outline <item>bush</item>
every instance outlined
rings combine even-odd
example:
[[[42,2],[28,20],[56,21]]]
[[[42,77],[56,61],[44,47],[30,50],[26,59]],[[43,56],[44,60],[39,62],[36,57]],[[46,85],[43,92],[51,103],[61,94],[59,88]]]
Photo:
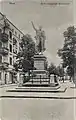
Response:
[[[23,81],[23,83],[25,83],[29,81],[30,80],[30,76],[24,76]]]

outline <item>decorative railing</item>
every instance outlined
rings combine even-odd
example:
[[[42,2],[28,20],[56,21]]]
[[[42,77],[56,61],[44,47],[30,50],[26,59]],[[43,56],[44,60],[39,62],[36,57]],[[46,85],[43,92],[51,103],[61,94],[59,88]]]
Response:
[[[3,55],[8,55],[8,48],[4,47],[3,47],[1,48],[0,49],[0,54]]]
[[[8,34],[4,33],[1,33],[0,36],[2,42],[7,42],[8,40]]]
[[[8,69],[8,67],[9,63],[5,62],[1,63],[0,64],[0,70],[4,70]]]

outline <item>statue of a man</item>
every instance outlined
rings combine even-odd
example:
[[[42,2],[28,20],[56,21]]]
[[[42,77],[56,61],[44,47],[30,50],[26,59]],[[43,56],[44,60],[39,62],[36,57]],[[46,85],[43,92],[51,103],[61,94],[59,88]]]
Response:
[[[36,38],[36,47],[37,53],[41,53],[39,52],[43,53],[45,50],[45,43],[46,37],[45,36],[45,32],[43,31],[41,26],[39,26],[39,29],[36,29],[32,21],[32,25],[36,33],[35,40]]]

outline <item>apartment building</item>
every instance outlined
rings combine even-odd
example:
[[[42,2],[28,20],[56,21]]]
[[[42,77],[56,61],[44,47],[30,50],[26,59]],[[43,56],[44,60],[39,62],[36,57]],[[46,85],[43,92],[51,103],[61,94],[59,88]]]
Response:
[[[5,84],[14,83],[18,81],[19,80],[18,73],[15,72],[17,71],[15,71],[13,66],[16,61],[16,58],[17,54],[20,50],[20,44],[19,46],[22,37],[24,34],[12,23],[1,13],[0,14],[0,84]]]

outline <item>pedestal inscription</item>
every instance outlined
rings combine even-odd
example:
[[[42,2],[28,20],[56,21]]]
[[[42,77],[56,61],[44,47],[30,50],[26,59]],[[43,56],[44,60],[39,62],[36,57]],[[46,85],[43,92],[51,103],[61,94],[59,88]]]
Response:
[[[38,70],[44,70],[44,61],[40,61],[36,60],[35,62],[34,60],[34,67]]]
[[[45,70],[46,58],[43,54],[39,55],[35,55],[34,58],[34,66],[36,69],[37,70]]]

